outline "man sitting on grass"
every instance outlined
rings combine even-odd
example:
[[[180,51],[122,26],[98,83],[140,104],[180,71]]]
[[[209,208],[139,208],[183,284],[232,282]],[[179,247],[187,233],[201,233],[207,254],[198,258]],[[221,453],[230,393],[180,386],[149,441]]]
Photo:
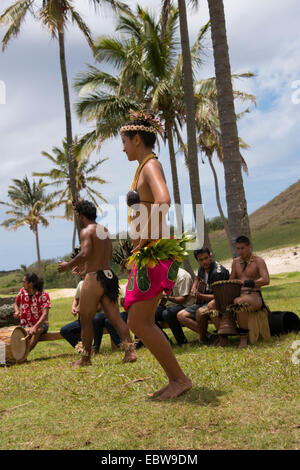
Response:
[[[207,313],[205,317],[201,318],[201,325],[199,322],[200,314],[208,309],[214,298],[211,287],[211,284],[218,281],[229,279],[229,271],[224,266],[213,260],[213,256],[208,248],[205,247],[194,251],[194,255],[200,266],[198,272],[197,276],[194,282],[191,290],[191,294],[197,302],[191,306],[181,311],[176,315],[181,325],[189,328],[199,334],[199,342],[200,344],[208,342],[207,331],[209,316]],[[198,288],[200,283],[205,284],[205,293],[199,293]]]
[[[179,269],[176,281],[170,295],[164,295],[161,304],[157,307],[155,315],[155,321],[167,322],[179,346],[188,342],[185,336],[181,326],[177,318],[177,313],[194,303],[194,298],[189,295],[190,293],[193,281],[191,276],[188,272],[181,268]]]
[[[234,303],[236,306],[236,311],[237,321],[240,328],[245,330],[249,329],[248,319],[249,315],[249,312],[256,312],[265,306],[262,296],[261,287],[269,285],[270,279],[268,269],[264,260],[252,252],[252,245],[249,239],[245,236],[241,236],[236,239],[237,251],[239,256],[233,260],[230,279],[240,279],[243,283],[240,296],[234,299]],[[240,347],[244,347],[247,345],[248,335],[246,334],[241,336]],[[260,332],[266,340],[270,335],[269,326]]]
[[[49,294],[43,290],[43,280],[34,273],[26,273],[23,278],[23,287],[18,294],[14,306],[15,313],[14,314],[15,318],[20,319],[20,326],[26,329],[29,336],[30,336],[29,343],[29,353],[35,347],[40,337],[48,331],[49,324],[48,321],[48,314],[51,307]]]

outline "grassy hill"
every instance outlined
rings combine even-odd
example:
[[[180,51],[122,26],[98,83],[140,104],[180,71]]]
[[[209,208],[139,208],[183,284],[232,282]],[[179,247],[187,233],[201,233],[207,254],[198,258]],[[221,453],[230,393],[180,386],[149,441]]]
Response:
[[[253,243],[255,251],[259,251],[287,246],[300,244],[300,179],[296,183],[290,186],[284,191],[250,215],[250,223]],[[220,230],[210,233],[210,237],[214,252],[217,259],[222,260],[227,259],[231,257],[231,252],[224,231]]]
[[[250,222],[252,230],[255,231],[271,225],[289,225],[300,220],[300,179],[297,182],[290,186],[284,191],[250,215]]]

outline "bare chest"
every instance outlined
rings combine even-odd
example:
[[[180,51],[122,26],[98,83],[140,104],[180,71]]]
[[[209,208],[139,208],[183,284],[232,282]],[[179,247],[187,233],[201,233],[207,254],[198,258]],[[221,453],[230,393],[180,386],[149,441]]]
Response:
[[[250,262],[245,269],[243,264],[239,262],[236,263],[236,270],[238,277],[238,279],[244,280],[248,279],[252,279],[255,280],[259,278],[259,271],[258,267],[255,262],[255,261]]]

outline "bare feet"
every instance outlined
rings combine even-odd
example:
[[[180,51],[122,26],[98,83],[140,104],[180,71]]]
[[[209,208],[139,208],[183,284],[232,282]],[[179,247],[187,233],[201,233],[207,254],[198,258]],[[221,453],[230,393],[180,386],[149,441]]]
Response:
[[[27,358],[25,358],[25,359],[17,361],[16,362],[17,364],[21,364],[28,363],[29,362]]]
[[[166,386],[161,389],[157,391],[147,395],[149,399],[150,398],[155,398],[159,396],[160,394],[166,390],[168,386]]]
[[[244,335],[240,337],[240,341],[239,348],[242,348],[247,347],[248,344],[247,343],[248,335]]]
[[[216,345],[216,346],[220,346],[223,347],[228,345],[229,343],[228,337],[224,335],[219,335],[219,340],[217,344]]]
[[[120,344],[120,349],[125,351],[125,355],[122,362],[125,363],[134,362],[138,359],[137,358],[135,351],[135,343],[133,342],[125,342],[125,341]]]
[[[179,381],[170,381],[168,385],[160,390],[149,395],[147,396],[150,398],[156,398],[160,401],[163,401],[175,398],[190,390],[192,387],[192,383],[187,377],[183,380]]]
[[[134,362],[138,359],[137,358],[135,351],[127,351],[126,350],[125,355],[122,362],[125,363]]]
[[[91,352],[91,357],[95,357],[93,356],[100,354],[100,352],[98,350],[94,349],[92,349]]]
[[[72,368],[76,368],[85,366],[89,366],[92,365],[91,361],[89,357],[82,357],[77,361],[69,363]]]

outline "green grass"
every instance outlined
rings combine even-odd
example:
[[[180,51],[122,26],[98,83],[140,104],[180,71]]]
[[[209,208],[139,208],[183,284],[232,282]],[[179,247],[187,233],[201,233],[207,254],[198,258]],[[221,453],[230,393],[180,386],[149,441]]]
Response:
[[[300,244],[300,220],[296,220],[296,221],[282,225],[274,225],[258,230],[252,232],[252,239],[255,253],[256,252]],[[223,260],[231,258],[231,252],[226,238],[223,232],[218,231],[209,233],[215,257],[218,260]]]
[[[29,363],[0,369],[0,448],[5,449],[299,449],[299,379],[300,365],[293,364],[291,360],[292,351],[291,346],[298,336],[292,333],[278,338],[274,337],[268,342],[261,342],[244,350],[237,350],[237,338],[233,338],[229,348],[201,347],[192,344],[173,348],[181,365],[195,385],[189,393],[168,403],[153,402],[145,398],[147,394],[163,385],[166,381],[164,374],[150,353],[145,349],[138,350],[138,361],[134,364],[122,365],[120,352],[110,353],[109,336],[105,336],[102,347],[102,354],[94,358],[92,367],[79,370],[71,370],[68,363],[77,357],[70,345],[63,341],[39,344],[29,357]],[[265,300],[273,310],[285,309],[294,311],[300,316],[300,272],[272,276],[272,285],[264,289]],[[70,309],[72,298],[54,300],[50,318],[51,330],[56,330],[71,319]],[[190,340],[197,338],[193,332],[186,332]],[[2,411],[22,404],[26,405],[6,412]],[[132,382],[138,378],[149,378],[140,382]]]

